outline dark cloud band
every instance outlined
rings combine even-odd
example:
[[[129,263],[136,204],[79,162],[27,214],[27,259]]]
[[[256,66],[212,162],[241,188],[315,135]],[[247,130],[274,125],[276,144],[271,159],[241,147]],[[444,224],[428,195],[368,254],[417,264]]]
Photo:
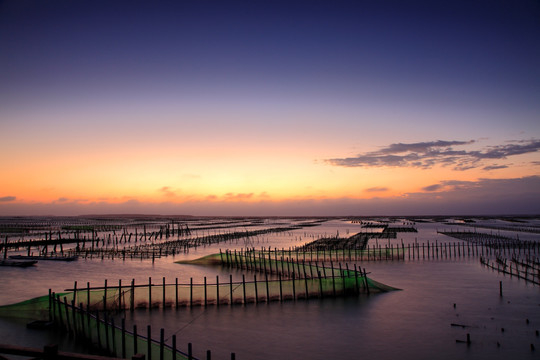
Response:
[[[328,159],[324,161],[332,166],[353,167],[405,167],[430,168],[436,165],[447,166],[453,166],[455,170],[461,171],[481,167],[485,170],[505,169],[506,165],[497,165],[485,166],[484,161],[505,159],[513,156],[540,151],[540,140],[535,140],[520,141],[508,144],[487,147],[480,151],[454,150],[454,147],[472,144],[476,140],[464,141],[444,141],[440,140],[429,142],[422,142],[405,144],[401,143],[392,144],[377,151],[359,154],[354,157]]]

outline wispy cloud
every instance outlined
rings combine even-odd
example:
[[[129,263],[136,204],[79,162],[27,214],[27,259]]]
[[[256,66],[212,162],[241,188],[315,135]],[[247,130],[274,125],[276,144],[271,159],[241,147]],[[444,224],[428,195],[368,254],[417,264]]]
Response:
[[[492,165],[490,166],[486,166],[482,169],[486,171],[501,169],[508,168],[508,166],[506,165]]]
[[[366,192],[385,192],[389,190],[387,187],[373,187],[363,190]]]
[[[160,192],[166,197],[172,197],[176,196],[176,194],[169,186],[165,186],[161,188],[160,187],[159,192]]]
[[[361,153],[354,157],[328,159],[324,161],[332,166],[355,167],[412,167],[428,169],[436,165],[447,166],[453,166],[455,170],[463,171],[484,166],[489,170],[502,168],[503,165],[486,166],[484,161],[505,159],[512,156],[540,151],[540,139],[514,141],[508,144],[484,147],[485,149],[469,151],[454,148],[476,143],[476,140],[462,141],[446,141],[440,140],[428,142],[408,143],[398,143],[392,144],[377,151]]]
[[[252,193],[228,193],[223,196],[223,200],[228,201],[232,201],[247,200],[253,198],[254,194]]]
[[[15,201],[16,199],[16,197],[14,196],[3,196],[5,197],[0,197],[0,202],[8,202]]]
[[[423,191],[430,192],[437,191],[443,188],[443,185],[439,184],[434,184],[422,188]]]

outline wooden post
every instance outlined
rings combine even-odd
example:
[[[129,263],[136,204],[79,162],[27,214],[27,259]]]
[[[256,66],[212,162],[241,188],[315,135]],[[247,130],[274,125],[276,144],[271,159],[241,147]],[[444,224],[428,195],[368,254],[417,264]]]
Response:
[[[148,302],[149,310],[153,309],[152,308],[152,284],[151,277],[149,277],[148,290]],[[145,233],[146,235],[146,232]]]
[[[106,349],[109,353],[110,351],[109,330],[107,313],[105,311],[104,316],[104,318],[103,323],[104,321],[105,339]]]
[[[164,276],[162,279],[162,287],[163,285],[162,294],[162,304],[163,308],[165,308],[166,298],[166,281]]]
[[[52,299],[52,291],[49,287],[48,294],[49,294],[48,301],[48,306],[49,322],[53,321],[53,316]]]
[[[346,291],[346,287],[344,273],[342,270],[341,262],[340,264],[339,262],[339,266],[340,274],[342,279],[343,291],[343,295],[344,295]]]
[[[137,354],[138,352],[138,338],[137,329],[137,325],[133,325],[133,339],[134,343],[133,346],[134,350],[134,354]]]
[[[292,275],[292,279],[293,293],[293,300],[296,301],[295,283],[295,275],[293,271]]]
[[[151,344],[152,346],[151,335],[151,325],[147,325],[147,360],[151,360],[152,359]]]
[[[192,344],[193,343],[188,343],[188,360],[193,360]]]
[[[193,279],[191,276],[190,281],[190,307],[193,307]]]
[[[79,313],[81,324],[82,339],[89,339],[90,337],[89,335],[87,338],[86,333],[84,319],[84,315],[83,304],[81,301],[79,309]]]
[[[354,266],[355,282],[355,289],[357,294],[359,293],[359,289],[358,276],[357,266],[355,262]]]
[[[76,338],[79,335],[77,330],[78,328],[76,320],[76,318],[75,303],[73,299],[71,302],[72,324],[73,334],[74,334]]]
[[[175,307],[177,310],[179,305],[178,288],[178,278],[175,278]]]
[[[119,313],[123,308],[122,305],[123,305],[122,296],[123,298],[122,289],[122,284],[121,279],[119,279],[118,292],[118,309]]]
[[[126,339],[125,334],[126,336],[125,323],[125,318],[122,318],[121,323],[121,354],[122,358],[126,358]]]
[[[116,351],[116,344],[115,329],[114,318],[111,318],[111,330],[112,348],[112,352],[113,356],[116,356],[117,352]]]
[[[331,259],[331,271],[332,277],[333,293],[334,298],[336,295],[335,277],[334,271],[333,264],[332,260]]]
[[[77,299],[77,281],[74,282],[73,298],[73,302],[76,303]]]
[[[320,298],[323,298],[323,293],[322,280],[320,271],[318,271],[319,284],[319,288]]]
[[[104,282],[104,288],[103,305],[103,311],[106,312],[107,310],[107,279],[105,279]]]
[[[364,280],[366,288],[367,293],[369,296],[370,292],[369,287],[367,280],[367,273],[364,267]]]
[[[176,335],[172,335],[172,360],[176,360],[177,358],[177,350]]]
[[[266,291],[267,295],[267,303],[271,302],[270,301],[269,287],[268,280],[268,274],[265,272]]]
[[[130,307],[130,311],[133,312],[135,307],[135,281],[136,280],[132,279],[131,284],[131,290]]]
[[[258,299],[258,294],[257,281],[256,274],[254,274],[254,280],[255,296],[255,300],[256,304],[258,304],[259,298]]]
[[[70,326],[69,313],[67,304],[67,300],[65,296],[63,299],[64,311],[65,309],[66,323],[67,330],[70,334],[72,332],[71,325]]]
[[[229,281],[230,279],[229,283],[230,287],[230,305],[234,304],[233,303],[233,291],[232,278],[232,274],[230,274]]]
[[[207,279],[205,275],[204,280],[204,305],[206,308],[207,304]]]
[[[280,298],[280,302],[283,302],[282,286],[282,282],[281,273],[278,274],[279,282]]]
[[[97,336],[98,348],[101,348],[101,344],[100,327],[100,321],[101,323],[99,316],[99,311],[96,310],[96,328]]]
[[[219,277],[217,274],[216,279],[216,306],[220,307],[219,306],[220,301],[219,292]]]
[[[160,331],[160,360],[164,360],[164,349],[165,343],[164,328],[161,328]]]
[[[247,303],[246,294],[245,276],[243,273],[242,275],[243,292],[243,301],[244,305]]]

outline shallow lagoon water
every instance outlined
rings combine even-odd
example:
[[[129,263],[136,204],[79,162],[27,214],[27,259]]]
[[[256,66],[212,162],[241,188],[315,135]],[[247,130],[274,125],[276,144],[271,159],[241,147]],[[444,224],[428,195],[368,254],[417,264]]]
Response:
[[[497,273],[482,266],[477,257],[459,259],[399,261],[373,261],[357,263],[368,270],[370,278],[402,290],[382,294],[354,297],[264,304],[156,310],[139,310],[125,315],[128,325],[135,323],[141,328],[151,323],[156,339],[160,328],[165,328],[166,337],[176,334],[180,348],[185,351],[188,342],[193,343],[195,355],[203,359],[208,348],[215,359],[228,359],[233,351],[239,359],[354,359],[364,357],[384,359],[452,359],[459,358],[472,359],[535,358],[540,350],[540,339],[534,332],[540,329],[540,287]],[[49,288],[58,291],[72,287],[75,280],[81,288],[90,280],[91,285],[100,286],[106,278],[110,285],[116,285],[120,278],[126,286],[133,277],[137,283],[147,283],[150,276],[158,284],[163,276],[171,280],[178,276],[180,282],[193,276],[195,282],[205,276],[227,278],[232,269],[174,264],[176,260],[197,258],[226,248],[239,249],[249,245],[257,248],[270,246],[278,248],[301,245],[320,234],[334,235],[338,231],[342,234],[360,231],[359,225],[335,220],[322,226],[299,230],[286,234],[272,234],[251,240],[249,244],[243,241],[219,244],[192,249],[189,253],[155,260],[120,260],[83,259],[70,263],[40,262],[37,267],[26,269],[3,267],[0,282],[0,303],[7,304],[46,294]],[[42,346],[54,340],[69,348],[70,344],[47,333],[39,334],[25,330],[23,321],[0,319],[0,329],[11,334],[6,340],[26,345]],[[418,223],[419,233],[399,233],[397,239],[390,240],[391,244],[422,242],[451,242],[458,241],[435,232],[445,227],[439,223]],[[455,340],[465,340],[468,332],[473,342],[468,346]],[[242,272],[233,270],[233,277],[241,280]],[[503,296],[499,297],[499,281],[503,281]],[[451,326],[452,323],[466,325],[466,328]],[[536,351],[531,351],[531,344],[535,345]]]

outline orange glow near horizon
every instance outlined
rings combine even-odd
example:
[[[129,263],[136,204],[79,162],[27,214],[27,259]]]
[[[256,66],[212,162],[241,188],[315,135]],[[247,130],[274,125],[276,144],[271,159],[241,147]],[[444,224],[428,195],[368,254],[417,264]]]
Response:
[[[336,199],[340,198],[361,199],[398,197],[411,192],[423,192],[422,188],[447,180],[474,181],[480,178],[489,178],[489,173],[477,169],[457,172],[449,167],[436,166],[430,169],[381,167],[373,168],[358,168],[334,167],[314,159],[324,157],[323,150],[306,149],[302,152],[285,148],[275,149],[255,148],[246,155],[242,149],[209,147],[205,153],[196,148],[166,146],[165,149],[130,149],[129,154],[122,148],[91,151],[67,151],[61,155],[44,152],[36,155],[35,160],[11,158],[11,165],[2,170],[4,175],[0,180],[3,194],[13,194],[19,202],[31,203],[35,202],[76,201],[82,203],[98,202],[119,203],[132,199],[148,203],[199,201],[241,202],[280,201],[295,199]],[[503,173],[517,177],[531,174],[530,168],[523,166],[499,170],[496,175]],[[42,161],[49,156],[50,161]]]

